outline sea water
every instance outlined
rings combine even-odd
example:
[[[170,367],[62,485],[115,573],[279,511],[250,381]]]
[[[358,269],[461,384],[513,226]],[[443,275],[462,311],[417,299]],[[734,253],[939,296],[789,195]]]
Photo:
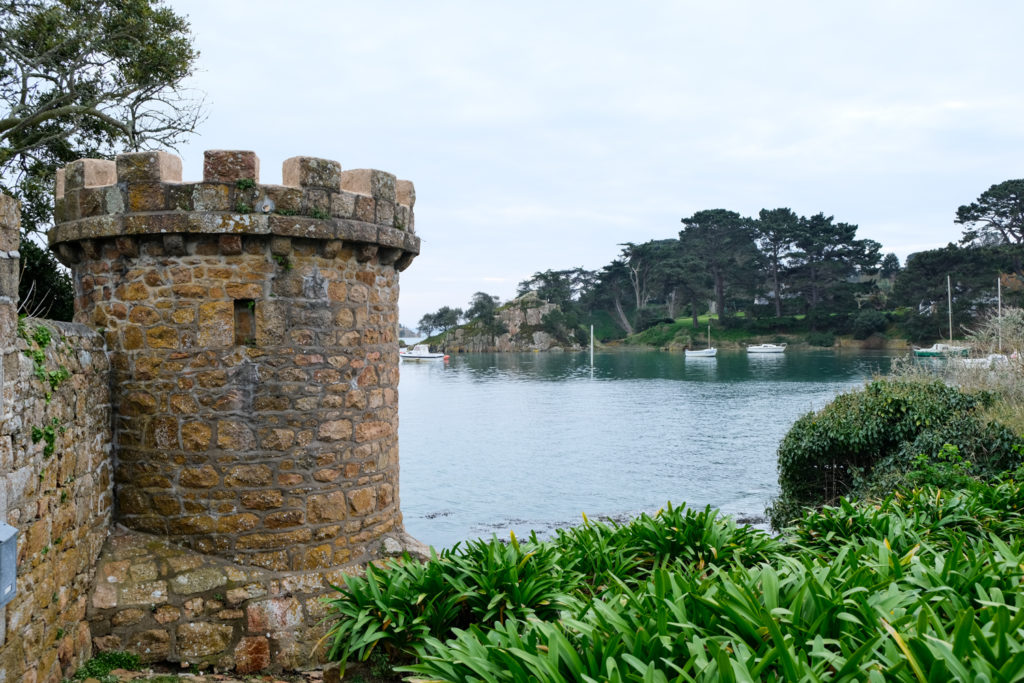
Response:
[[[780,441],[797,417],[822,407],[839,393],[862,386],[872,375],[888,371],[892,354],[828,350],[801,352],[789,350],[780,355],[757,355],[720,351],[716,358],[689,358],[665,351],[597,353],[592,367],[588,353],[469,354],[452,356],[448,362],[402,363],[399,391],[400,494],[406,529],[415,537],[438,548],[480,537],[552,533],[553,529],[579,523],[583,516],[623,520],[644,512],[652,513],[667,502],[702,508],[707,504],[746,519],[757,519],[777,492],[776,451]]]

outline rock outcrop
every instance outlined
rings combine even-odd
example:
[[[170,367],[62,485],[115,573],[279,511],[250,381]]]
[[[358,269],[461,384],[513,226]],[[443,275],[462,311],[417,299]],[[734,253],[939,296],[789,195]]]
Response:
[[[541,300],[534,292],[530,292],[498,308],[496,316],[507,331],[497,335],[484,331],[482,325],[473,321],[450,331],[442,345],[450,353],[475,352],[514,352],[579,350],[579,346],[572,338],[569,330],[554,329],[545,323],[544,317],[560,310],[557,305]]]

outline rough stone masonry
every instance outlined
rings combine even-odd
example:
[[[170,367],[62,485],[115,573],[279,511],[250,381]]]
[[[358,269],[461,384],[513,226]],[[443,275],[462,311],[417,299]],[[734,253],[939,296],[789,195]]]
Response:
[[[323,656],[314,646],[324,632],[322,597],[346,574],[390,551],[416,546],[403,530],[398,491],[397,394],[397,276],[420,251],[414,228],[412,183],[378,170],[343,171],[337,162],[303,156],[285,160],[282,185],[260,184],[257,155],[243,151],[207,151],[202,182],[182,183],[180,158],[161,152],[125,154],[113,161],[86,159],[71,163],[59,174],[51,246],[72,272],[76,291],[75,321],[98,331],[106,345],[113,430],[114,523],[119,525],[100,554],[87,614],[94,647],[135,650],[147,661],[163,660],[244,671],[305,667]]]

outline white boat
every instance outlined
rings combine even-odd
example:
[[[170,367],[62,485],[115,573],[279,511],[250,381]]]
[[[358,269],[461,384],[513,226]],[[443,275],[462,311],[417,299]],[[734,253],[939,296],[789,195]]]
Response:
[[[717,352],[716,348],[711,346],[710,323],[708,329],[708,348],[697,350],[684,349],[685,357],[701,357],[705,358],[710,357],[715,357]]]
[[[932,346],[927,348],[914,347],[913,352],[914,355],[920,357],[935,357],[958,356],[967,357],[969,349],[966,347],[943,343],[936,343]]]
[[[994,370],[1000,367],[1008,366],[1010,362],[1006,355],[1000,354],[991,354],[982,358],[962,358],[958,359],[961,364],[967,367],[976,367]]]
[[[399,356],[402,361],[423,361],[446,360],[450,357],[442,352],[430,352],[428,344],[418,344],[410,348],[400,349]]]
[[[766,343],[753,345],[748,345],[746,349],[749,354],[779,354],[785,351],[787,344],[785,343],[778,344]]]

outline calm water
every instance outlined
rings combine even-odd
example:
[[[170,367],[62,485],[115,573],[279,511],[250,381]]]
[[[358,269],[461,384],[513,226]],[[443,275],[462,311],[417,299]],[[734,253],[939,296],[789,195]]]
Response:
[[[408,532],[438,549],[475,537],[542,532],[580,522],[581,515],[622,517],[655,510],[668,501],[702,507],[709,504],[729,513],[759,515],[776,491],[776,449],[781,438],[799,415],[821,407],[842,390],[859,386],[874,373],[888,371],[890,354],[790,351],[778,356],[749,356],[743,352],[723,352],[715,359],[691,359],[663,352],[597,353],[592,371],[588,354],[473,354],[452,356],[450,363],[402,363],[400,389],[401,504]]]

